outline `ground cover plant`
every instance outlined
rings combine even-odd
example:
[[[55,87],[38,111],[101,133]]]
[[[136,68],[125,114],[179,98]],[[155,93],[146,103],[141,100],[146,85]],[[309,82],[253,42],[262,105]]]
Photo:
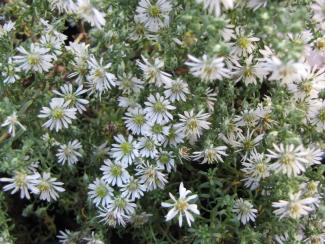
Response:
[[[5,0],[0,2],[0,186],[0,243],[64,243],[86,243],[91,244],[114,243],[325,243],[324,175],[325,119],[325,0],[54,0]]]

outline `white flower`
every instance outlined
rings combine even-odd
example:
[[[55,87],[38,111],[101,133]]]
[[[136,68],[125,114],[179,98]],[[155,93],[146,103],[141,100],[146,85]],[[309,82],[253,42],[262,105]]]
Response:
[[[104,26],[106,22],[105,17],[105,13],[101,12],[97,9],[91,4],[90,0],[78,0],[77,3],[77,13],[84,19],[88,22],[90,23],[90,25],[98,28],[102,28],[102,26]]]
[[[15,29],[15,22],[10,21],[6,22],[2,27],[0,24],[0,37],[7,35],[10,31]]]
[[[241,224],[246,224],[250,221],[255,222],[256,215],[258,211],[256,210],[258,209],[254,209],[252,204],[247,200],[242,200],[244,199],[240,198],[236,200],[233,207],[233,212],[237,215],[237,219],[243,223]]]
[[[122,97],[124,96],[120,96],[117,98],[118,104],[118,106],[124,108],[134,108],[139,107],[139,104],[137,102],[138,98],[137,97],[138,94],[134,94],[134,96],[128,95],[130,96]]]
[[[227,147],[225,146],[219,146],[215,147],[212,145],[210,145],[210,146],[202,151],[198,151],[194,152],[192,158],[196,161],[203,159],[201,163],[202,164],[206,163],[211,164],[215,162],[223,162],[222,156],[227,156],[228,154],[226,153]]]
[[[260,134],[255,137],[253,137],[253,136],[255,132],[253,129],[250,133],[250,130],[247,130],[246,135],[246,136],[241,132],[237,133],[237,141],[235,141],[235,145],[234,146],[239,149],[236,151],[244,151],[245,155],[244,155],[242,160],[244,161],[246,158],[249,152],[253,151],[256,147],[257,146],[260,144],[264,137],[264,134]]]
[[[78,97],[87,92],[87,90],[83,90],[83,86],[81,85],[75,90],[77,91],[73,91],[73,87],[72,84],[64,84],[64,85],[60,87],[60,91],[55,90],[52,92],[59,96],[64,98],[65,102],[68,102],[70,108],[71,107],[75,107],[81,115],[84,112],[82,111],[86,111],[86,109],[85,104],[86,106],[89,102],[88,100],[80,98]]]
[[[272,212],[277,215],[280,219],[285,218],[289,218],[298,219],[301,217],[310,214],[308,213],[314,210],[312,206],[312,204],[318,199],[311,198],[311,197],[303,199],[301,199],[301,192],[299,192],[295,194],[289,194],[289,199],[288,201],[282,200],[275,202],[272,203],[272,207],[276,208],[278,208]]]
[[[322,158],[324,154],[325,157],[324,152],[323,152],[319,149],[312,146],[309,146],[309,147],[305,149],[306,156],[305,154],[304,158],[306,159],[305,166],[308,167],[312,166],[317,164],[318,165],[322,163]]]
[[[49,0],[52,10],[57,9],[59,13],[67,12],[65,13],[71,13],[76,11],[76,6],[73,0]]]
[[[170,19],[169,14],[172,9],[172,5],[169,0],[140,0],[139,3],[138,7],[136,9],[136,16],[139,22],[143,23],[146,28],[150,31],[154,32],[158,32],[161,29],[168,26],[170,21]]]
[[[159,153],[156,159],[158,167],[164,168],[169,174],[172,170],[174,170],[176,171],[175,159],[174,158],[173,152],[164,151],[160,149]]]
[[[59,197],[58,192],[63,192],[66,190],[62,187],[63,183],[62,182],[58,182],[56,178],[52,178],[50,173],[43,172],[42,175],[41,175],[37,173],[38,177],[35,182],[35,186],[38,188],[39,192],[39,197],[41,200],[45,200],[49,202],[53,201],[52,200],[56,201],[58,197]]]
[[[185,110],[184,115],[179,114],[180,118],[180,123],[176,124],[177,128],[180,128],[188,139],[191,144],[194,144],[203,133],[203,129],[209,129],[211,123],[207,121],[211,115],[207,113],[203,113],[203,109],[196,114],[195,115],[193,110],[189,111],[191,112],[186,111]]]
[[[77,163],[78,161],[82,156],[80,152],[80,150],[82,147],[81,143],[77,140],[76,139],[72,141],[67,142],[69,143],[67,144],[60,144],[59,148],[56,155],[58,158],[58,163],[64,165],[66,161],[70,166],[71,166]]]
[[[141,107],[137,107],[133,108],[129,108],[127,112],[125,113],[125,117],[122,118],[125,120],[125,124],[126,128],[130,130],[133,133],[131,134],[140,135],[144,135],[148,129],[148,126],[147,121],[145,115],[145,113]]]
[[[62,53],[61,48],[64,43],[60,38],[55,36],[56,35],[45,33],[47,34],[42,35],[40,39],[40,43],[42,47],[49,49],[49,53],[53,55],[54,57],[54,59],[56,59],[56,55],[60,55]]]
[[[246,34],[243,28],[241,27],[236,27],[235,31],[236,33],[236,41],[235,43],[231,43],[233,46],[231,50],[231,54],[241,57],[242,56],[246,57],[251,54],[256,47],[254,43],[260,40],[259,38],[255,37],[251,34]]]
[[[62,33],[57,31],[55,27],[55,26],[52,25],[48,23],[48,21],[42,18],[39,19],[40,22],[43,26],[43,32],[54,36],[62,43],[64,43],[65,40],[67,40],[67,36],[66,35]]]
[[[26,127],[21,124],[18,120],[18,115],[17,117],[16,112],[13,112],[13,114],[9,116],[7,116],[5,120],[1,125],[3,127],[9,126],[8,127],[8,133],[11,134],[12,137],[15,137],[16,129],[17,124],[22,130],[26,130]]]
[[[130,218],[130,217],[123,213],[120,213],[112,212],[110,208],[109,210],[107,207],[100,207],[99,210],[97,217],[101,219],[100,222],[104,222],[103,223],[115,228],[117,224],[122,226],[125,227]]]
[[[173,119],[173,117],[169,110],[173,110],[177,108],[176,107],[171,105],[170,104],[169,100],[166,99],[158,93],[157,92],[155,96],[151,94],[148,98],[144,105],[148,106],[143,110],[145,111],[147,120],[153,123],[163,124],[168,122]]]
[[[256,85],[258,80],[259,81],[262,82],[264,74],[264,72],[260,72],[260,70],[257,66],[253,64],[253,57],[251,54],[249,57],[245,59],[245,65],[237,67],[237,70],[235,71],[235,75],[239,77],[238,78],[235,82],[241,81],[242,80],[247,87],[249,84],[253,84]]]
[[[242,111],[240,115],[235,115],[235,117],[233,120],[234,123],[235,121],[236,126],[240,127],[244,126],[254,128],[257,124],[259,120],[259,117],[258,110],[252,109],[246,109]]]
[[[32,43],[30,47],[30,51],[28,51],[24,48],[20,46],[16,49],[21,53],[21,55],[15,56],[13,58],[15,64],[20,65],[17,67],[25,71],[42,72],[47,72],[53,67],[52,60],[56,57],[48,53],[51,51],[47,48],[43,48],[36,45]]]
[[[91,89],[91,93],[95,92],[95,91],[100,95],[104,92],[116,86],[116,79],[117,79],[114,74],[107,72],[107,68],[108,70],[111,66],[111,63],[106,64],[108,65],[103,65],[103,58],[101,58],[99,63],[98,64],[97,60],[93,57],[92,56],[88,62],[90,70],[90,74],[87,76],[88,84],[89,88]]]
[[[92,232],[90,237],[86,237],[82,239],[85,241],[87,242],[84,244],[105,244],[103,241],[97,238],[94,232]]]
[[[256,189],[259,185],[259,182],[263,179],[267,178],[270,174],[269,163],[270,159],[265,157],[265,155],[257,152],[256,150],[253,150],[250,155],[250,157],[245,160],[242,164],[244,167],[240,170],[245,173],[245,178],[242,180],[245,181],[245,187],[249,188],[252,190]]]
[[[69,244],[76,243],[78,239],[78,236],[79,232],[72,232],[69,230],[65,229],[65,231],[59,231],[59,235],[55,236],[59,239],[59,243],[64,244]]]
[[[69,103],[67,102],[62,98],[53,98],[50,103],[49,106],[51,107],[43,107],[38,116],[38,117],[43,118],[51,117],[48,121],[43,124],[43,127],[49,128],[51,130],[55,128],[56,132],[57,132],[63,128],[63,127],[68,128],[69,124],[71,124],[73,119],[76,119],[76,115],[77,109],[75,108],[69,108]]]
[[[200,215],[200,213],[198,209],[196,204],[191,203],[193,200],[197,198],[196,194],[192,195],[188,195],[192,193],[183,186],[183,182],[181,182],[179,188],[179,197],[177,200],[173,194],[169,193],[170,198],[172,199],[173,203],[163,202],[161,204],[162,207],[167,208],[171,208],[165,218],[166,221],[170,221],[172,219],[177,215],[178,215],[179,226],[181,227],[183,222],[183,217],[185,217],[189,226],[191,226],[191,223],[195,221],[194,220],[193,214]]]
[[[20,73],[20,69],[14,65],[14,64],[11,57],[9,58],[8,59],[7,66],[1,68],[3,69],[1,73],[1,74],[4,78],[3,83],[6,84],[12,84],[16,82],[16,81],[20,79],[20,77],[18,74],[19,71]]]
[[[308,118],[311,123],[311,124],[315,126],[317,131],[321,132],[325,130],[325,100],[316,99],[311,101],[308,114]]]
[[[150,163],[146,162],[141,162],[141,163],[137,165],[136,170],[135,168],[136,173],[135,175],[140,177],[140,182],[144,184],[147,188],[148,191],[150,191],[158,188],[163,189],[166,183],[167,183],[166,176],[166,175],[162,173],[162,168],[158,166],[152,165]]]
[[[116,82],[117,85],[120,90],[122,90],[123,93],[127,94],[131,94],[132,92],[136,93],[140,92],[143,87],[144,81],[141,80],[136,77],[133,76],[132,73],[127,73],[129,74],[123,73],[122,75],[117,78],[119,78]]]
[[[221,15],[221,4],[224,6],[222,7],[226,10],[235,8],[234,7],[235,0],[196,0],[197,3],[202,3],[203,1],[203,7],[211,14],[213,14],[218,17],[219,16]]]
[[[38,194],[39,192],[38,188],[35,186],[38,175],[35,174],[31,175],[27,175],[26,173],[22,172],[16,172],[13,178],[0,178],[0,182],[8,182],[9,184],[3,187],[3,191],[8,191],[12,190],[11,194],[17,193],[16,192],[20,191],[20,197],[21,199],[25,198],[30,199],[30,196],[29,191],[34,194]]]
[[[313,4],[311,4],[311,9],[313,10],[313,14],[312,18],[318,23],[320,24],[320,26],[323,30],[325,29],[325,25],[324,23],[325,19],[325,15],[324,11],[325,7],[325,1],[321,0],[315,0]]]
[[[101,166],[100,170],[103,171],[103,176],[102,178],[106,183],[111,185],[112,186],[116,186],[114,185],[120,186],[129,181],[130,176],[126,169],[126,165],[115,163],[108,159],[106,159],[105,161],[104,159],[104,164],[105,165]]]
[[[171,82],[171,75],[161,70],[164,66],[164,62],[158,58],[154,58],[154,63],[148,62],[150,61],[143,56],[141,56],[143,61],[143,63],[139,60],[136,62],[140,69],[142,70],[144,79],[149,83],[152,83],[159,87],[163,85],[163,84],[167,84]]]
[[[110,149],[110,154],[115,160],[119,161],[123,164],[127,165],[131,165],[135,159],[135,158],[139,156],[139,150],[138,152],[139,147],[138,143],[130,134],[126,140],[123,135],[119,134],[120,135],[114,136],[114,138],[117,143],[113,144],[111,150]]]
[[[152,123],[150,120],[149,122],[148,128],[145,132],[144,135],[148,137],[150,137],[157,141],[157,142],[162,143],[166,140],[167,135],[168,136],[170,127],[164,122],[163,124],[159,123]]]
[[[208,57],[205,53],[200,60],[192,55],[188,55],[189,60],[185,64],[190,67],[190,72],[191,72],[193,76],[200,78],[204,81],[207,82],[211,82],[215,80],[222,80],[225,78],[230,78],[231,73],[230,70],[225,67],[224,58],[222,57]]]
[[[186,95],[189,95],[190,93],[188,86],[188,85],[186,82],[179,78],[175,79],[177,80],[171,80],[171,82],[166,84],[165,84],[164,88],[165,88],[164,94],[166,98],[168,98],[171,102],[178,101],[186,101]]]
[[[135,178],[132,176],[131,176],[128,182],[121,187],[120,189],[121,195],[122,197],[131,199],[131,201],[135,201],[136,199],[140,199],[144,194],[145,190],[146,192],[146,187],[144,184],[140,183],[140,180]]]
[[[117,216],[122,215],[130,216],[131,215],[135,212],[136,204],[131,201],[130,199],[120,196],[116,196],[111,199],[108,202],[107,210],[111,212],[114,212]]]
[[[145,157],[155,159],[158,153],[157,147],[161,146],[160,145],[157,140],[153,139],[155,138],[145,137],[141,137],[139,140],[139,153],[141,157]]]
[[[184,142],[184,138],[185,136],[183,131],[181,128],[177,128],[176,124],[171,126],[169,126],[168,129],[166,137],[164,139],[163,145],[164,147],[168,145],[172,146],[176,146]]]
[[[253,9],[255,12],[258,8],[265,7],[266,7],[268,0],[248,0],[247,7]]]
[[[99,205],[103,206],[107,206],[108,204],[108,200],[112,198],[113,194],[113,189],[108,185],[101,179],[96,178],[93,182],[94,183],[89,184],[88,189],[89,189],[88,194],[89,197],[96,206],[97,208]]]
[[[276,160],[275,161],[274,163],[270,165],[270,169],[275,171],[276,172],[280,172],[287,175],[288,177],[295,176],[303,172],[305,172],[305,166],[304,164],[309,162],[304,158],[307,154],[303,147],[301,145],[297,147],[291,144],[289,145],[285,145],[285,147],[282,143],[278,146],[275,144],[273,144],[275,151],[274,151],[267,149],[270,154],[266,155],[272,160]]]

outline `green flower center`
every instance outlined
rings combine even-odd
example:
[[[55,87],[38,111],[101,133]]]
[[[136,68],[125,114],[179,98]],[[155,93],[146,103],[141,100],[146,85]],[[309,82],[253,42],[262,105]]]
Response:
[[[153,124],[152,131],[156,134],[161,134],[163,131],[163,126],[159,124],[155,124],[154,126]]]
[[[162,154],[159,159],[159,161],[163,164],[167,164],[169,161],[169,155],[167,154]]]
[[[99,185],[96,189],[96,193],[100,198],[104,198],[107,194],[107,188],[103,185]]]
[[[153,107],[155,112],[161,113],[165,111],[166,109],[165,105],[161,102],[157,102],[153,105],[155,106]]]
[[[243,141],[243,146],[244,150],[249,151],[253,149],[254,147],[254,145],[252,141],[253,140],[247,139]]]
[[[120,146],[121,150],[124,155],[127,155],[131,153],[133,149],[132,144],[131,144],[128,142],[123,142],[125,143],[121,143]]]
[[[155,146],[154,142],[149,139],[145,142],[145,143],[144,147],[149,150],[154,150]]]
[[[256,170],[258,173],[263,174],[266,170],[266,165],[263,163],[258,163],[256,166]]]
[[[74,106],[76,103],[77,99],[75,95],[73,94],[66,94],[64,97],[65,100],[68,101],[69,101],[69,105],[72,106]]]
[[[247,49],[249,47],[250,43],[249,39],[245,37],[240,37],[237,42],[238,42],[239,47],[243,49]]]
[[[139,126],[143,125],[145,122],[145,117],[142,115],[136,115],[133,119],[134,123]]]
[[[295,156],[291,153],[287,153],[283,155],[281,159],[281,162],[286,165],[290,165],[294,163],[295,161]]]
[[[174,83],[171,88],[172,93],[178,93],[182,91],[182,85],[179,83]]]
[[[64,116],[64,110],[62,108],[56,107],[58,108],[54,108],[52,111],[52,117],[56,120],[62,119]]]
[[[319,117],[322,122],[325,122],[325,108],[324,108],[320,110]]]
[[[244,72],[244,76],[247,77],[252,77],[253,75],[252,69],[250,68],[246,68]]]
[[[113,165],[111,168],[111,174],[115,177],[120,176],[122,173],[122,167],[118,165]]]
[[[104,73],[102,69],[96,69],[94,73],[94,77],[95,76],[98,78],[103,78],[104,77]]]
[[[138,185],[136,181],[133,181],[129,183],[128,188],[130,191],[134,191],[138,189]]]
[[[125,208],[127,203],[126,202],[123,198],[117,198],[115,201],[116,206],[121,209],[124,209]]]
[[[187,126],[190,130],[196,130],[198,127],[198,121],[194,118],[192,118],[188,121]]]
[[[30,65],[36,65],[40,63],[40,59],[39,55],[35,54],[30,54],[29,56],[28,54],[27,60]]]
[[[51,187],[49,183],[46,181],[43,180],[39,183],[38,188],[38,189],[42,192],[50,190],[50,186]]]
[[[161,12],[160,8],[156,5],[151,5],[153,6],[150,6],[149,10],[149,14],[151,17],[155,17],[156,18],[160,16]]]

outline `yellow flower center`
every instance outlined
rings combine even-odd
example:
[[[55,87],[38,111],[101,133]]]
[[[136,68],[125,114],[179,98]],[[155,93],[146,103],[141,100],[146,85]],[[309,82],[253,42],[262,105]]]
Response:
[[[122,174],[122,170],[121,166],[117,165],[113,165],[111,169],[111,174],[115,177],[120,176]]]
[[[42,180],[39,184],[38,187],[38,189],[42,192],[50,190],[51,186],[50,185],[47,181]]]
[[[133,149],[132,144],[131,144],[127,142],[123,142],[125,143],[121,143],[120,146],[121,150],[124,155],[126,155],[130,153],[131,153],[132,149]]]
[[[247,49],[249,47],[250,43],[249,39],[245,37],[240,37],[238,40],[238,44],[240,48],[245,49]]]
[[[155,106],[153,107],[155,112],[161,113],[165,111],[166,109],[165,105],[161,102],[157,102],[153,105]]]
[[[100,198],[104,198],[106,196],[107,192],[107,188],[105,186],[101,185],[96,188],[96,193]]]
[[[294,163],[295,161],[295,156],[291,153],[287,153],[283,155],[281,159],[281,162],[286,165],[290,165]]]
[[[30,65],[36,65],[40,63],[40,59],[39,55],[35,54],[30,54],[29,56],[28,54],[27,60]]]
[[[64,116],[64,112],[62,108],[56,107],[58,108],[54,108],[52,111],[52,117],[56,120],[62,119]]]
[[[178,201],[177,199],[176,205],[177,206],[175,206],[178,211],[183,212],[187,209],[189,205],[185,200],[181,199],[179,199]]]
[[[15,182],[18,188],[22,187],[26,185],[26,174],[22,173],[17,173],[15,177]]]
[[[160,8],[156,5],[151,5],[153,6],[150,6],[149,10],[149,14],[151,17],[155,17],[156,18],[160,16],[161,12]]]

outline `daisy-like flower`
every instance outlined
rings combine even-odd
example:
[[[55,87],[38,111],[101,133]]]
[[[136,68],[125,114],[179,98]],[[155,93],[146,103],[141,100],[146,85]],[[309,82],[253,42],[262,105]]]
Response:
[[[260,134],[254,137],[253,136],[255,132],[253,129],[251,132],[248,130],[247,129],[246,136],[242,133],[240,131],[237,135],[237,141],[236,141],[234,146],[237,148],[237,151],[243,151],[245,154],[242,160],[245,160],[249,152],[250,153],[251,152],[260,144],[264,137],[264,134]]]
[[[52,10],[57,9],[59,13],[65,13],[63,12],[70,13],[75,12],[76,10],[76,6],[73,0],[49,0]]]
[[[82,147],[81,143],[77,140],[76,139],[72,141],[67,142],[69,143],[67,144],[60,144],[59,148],[56,155],[58,159],[58,163],[64,165],[66,161],[70,166],[71,166],[77,163],[80,157],[81,159],[82,155],[79,151],[83,148]]]
[[[116,76],[113,74],[106,71],[111,67],[111,63],[106,64],[108,65],[103,65],[103,58],[101,58],[99,64],[97,61],[94,57],[91,57],[88,63],[90,69],[90,73],[87,77],[88,83],[89,88],[91,89],[91,93],[96,92],[100,95],[104,92],[116,86]]]
[[[309,148],[305,148],[305,153],[307,154],[303,157],[307,160],[305,163],[306,168],[307,168],[313,165],[317,165],[321,164],[322,158],[325,153],[323,152],[319,149],[312,146],[307,147]]]
[[[53,93],[63,98],[64,98],[65,102],[68,102],[70,108],[71,107],[75,107],[81,115],[84,112],[82,111],[86,111],[86,109],[85,104],[86,106],[89,102],[88,100],[80,98],[81,95],[87,92],[87,90],[83,90],[83,86],[81,85],[75,90],[77,91],[73,91],[73,88],[72,84],[64,84],[64,85],[60,87],[60,91],[54,90]]]
[[[255,222],[257,211],[258,213],[257,209],[254,209],[252,204],[247,200],[242,200],[244,199],[240,198],[236,200],[233,207],[233,212],[237,215],[237,219],[243,224],[245,225],[246,224],[250,221]]]
[[[84,242],[85,241],[87,242],[84,244],[105,244],[103,241],[96,237],[95,233],[93,232],[92,231],[91,236],[83,238]]]
[[[269,154],[266,156],[272,160],[276,161],[270,165],[270,169],[276,172],[280,172],[287,175],[289,177],[296,176],[301,173],[306,171],[305,170],[305,163],[309,163],[308,162],[305,157],[307,153],[303,147],[304,146],[297,146],[297,147],[291,144],[289,145],[283,145],[282,142],[279,146],[275,144],[273,144],[273,146],[275,150],[273,151],[268,149]]]
[[[0,182],[6,182],[10,183],[3,187],[3,191],[8,191],[12,190],[10,194],[14,194],[19,191],[20,191],[20,197],[21,199],[25,198],[30,199],[30,196],[29,191],[34,194],[38,194],[39,190],[36,186],[36,181],[38,177],[39,176],[35,174],[31,175],[27,175],[26,173],[22,172],[16,172],[13,178],[0,178]]]
[[[235,75],[239,77],[237,79],[235,82],[241,81],[242,80],[247,87],[249,84],[253,84],[256,85],[258,80],[259,81],[262,82],[264,74],[264,72],[260,72],[260,70],[257,66],[253,64],[253,57],[251,54],[249,57],[245,59],[245,65],[237,67],[237,70],[235,71]]]
[[[163,124],[159,123],[154,123],[150,121],[149,121],[148,125],[148,129],[146,130],[144,135],[148,137],[150,137],[157,141],[159,143],[163,143],[166,139],[169,133],[169,127],[165,121]]]
[[[165,185],[167,182],[166,175],[162,172],[163,168],[151,164],[147,162],[142,162],[136,166],[136,173],[135,175],[140,177],[140,182],[144,184],[146,187],[148,191],[150,191],[158,188],[163,189]]]
[[[120,135],[114,136],[114,138],[117,143],[112,144],[112,147],[110,151],[110,155],[116,160],[121,162],[123,164],[127,165],[131,165],[135,159],[135,158],[139,156],[139,150],[138,152],[139,147],[138,143],[130,134],[126,140],[123,135],[119,134]]]
[[[188,55],[189,60],[185,64],[190,67],[190,71],[193,76],[200,78],[204,81],[207,82],[211,82],[215,80],[222,80],[225,78],[230,78],[231,72],[226,66],[225,68],[224,58],[222,57],[208,57],[205,53],[200,60],[192,55]]]
[[[69,102],[65,102],[64,98],[53,98],[50,103],[49,106],[51,107],[43,107],[38,116],[39,117],[41,118],[45,118],[49,117],[50,119],[46,122],[42,126],[48,128],[52,131],[55,127],[56,132],[57,132],[63,128],[63,127],[68,128],[69,124],[71,124],[73,119],[76,119],[76,115],[77,109],[75,108],[69,108]]]
[[[174,125],[168,127],[168,131],[163,143],[164,148],[166,145],[176,146],[184,142],[184,137],[185,137],[184,133],[182,129],[176,127],[178,126]]]
[[[154,63],[148,62],[150,61],[143,56],[141,56],[143,61],[143,63],[139,60],[137,60],[137,64],[142,71],[143,73],[144,80],[145,80],[149,83],[155,84],[155,85],[159,87],[163,85],[163,84],[167,84],[171,82],[171,75],[161,70],[164,66],[164,62],[158,58],[154,58]]]
[[[116,185],[120,187],[121,186],[129,181],[130,176],[126,169],[126,165],[121,164],[117,163],[113,163],[111,160],[107,159],[105,161],[104,159],[104,164],[105,165],[101,166],[100,170],[103,171],[103,176],[102,178],[106,183],[112,185],[110,186],[114,186]]]
[[[139,153],[141,157],[145,157],[155,159],[158,153],[157,147],[161,146],[160,145],[158,142],[158,141],[151,137],[141,137],[139,140]]]
[[[12,84],[16,82],[16,81],[20,79],[20,77],[18,74],[19,71],[20,73],[20,69],[14,65],[14,64],[11,57],[8,59],[7,65],[4,67],[2,67],[3,71],[2,70],[1,74],[4,78],[3,83],[6,84]]]
[[[108,201],[108,205],[107,207],[108,211],[113,212],[118,216],[122,214],[123,215],[129,216],[133,214],[135,212],[136,204],[131,201],[130,199],[122,197],[123,196],[116,196],[114,197]]]
[[[125,198],[131,199],[131,201],[135,201],[136,199],[140,199],[144,194],[145,190],[146,192],[146,187],[144,184],[140,183],[140,180],[135,178],[132,176],[131,176],[128,182],[125,184],[120,188],[121,196]]]
[[[39,197],[41,200],[45,200],[49,202],[53,201],[52,200],[56,201],[59,196],[58,192],[63,192],[66,190],[62,187],[63,183],[61,182],[55,180],[57,180],[56,178],[52,178],[50,173],[44,172],[43,172],[41,176],[39,173],[35,174],[39,177],[35,180],[35,186],[38,188],[39,192]]]
[[[220,16],[222,12],[221,9],[221,5],[226,10],[235,8],[234,7],[235,0],[196,0],[197,3],[203,3],[203,7],[211,14],[213,14],[218,17],[219,16]]]
[[[233,45],[233,48],[231,50],[231,54],[241,57],[242,56],[246,57],[252,53],[255,48],[256,48],[255,43],[256,42],[260,40],[259,38],[255,37],[251,34],[246,34],[244,29],[242,27],[238,27],[235,29],[236,37],[236,42],[231,44]]]
[[[130,130],[133,133],[131,134],[140,135],[144,135],[148,129],[148,126],[146,118],[145,113],[141,107],[137,107],[133,108],[129,108],[127,112],[125,113],[125,117],[122,118],[125,120],[125,124],[126,128]]]
[[[117,99],[119,108],[120,107],[129,109],[132,108],[136,108],[140,106],[141,107],[137,102],[138,98],[137,96],[140,94],[133,94],[135,95],[123,96],[119,96]]]
[[[325,130],[325,100],[316,99],[311,101],[308,114],[308,118],[311,123],[311,124],[315,126],[317,131],[321,132]]]
[[[169,110],[173,110],[177,108],[176,107],[171,105],[170,104],[169,100],[166,99],[158,93],[157,92],[155,96],[151,94],[145,103],[146,107],[147,106],[144,110],[146,114],[146,117],[149,121],[158,123],[159,124],[163,124],[173,119],[173,117]]]
[[[210,164],[217,162],[223,162],[222,156],[224,156],[224,157],[228,155],[226,152],[227,148],[227,146],[219,146],[215,147],[212,145],[209,146],[209,147],[202,151],[198,151],[193,153],[193,157],[192,155],[193,160],[198,161],[202,159],[203,157],[201,164],[207,163]]]
[[[110,208],[109,210],[107,207],[100,207],[98,213],[97,217],[101,219],[100,222],[102,222],[105,224],[115,228],[117,226],[115,225],[120,225],[124,227],[125,227],[130,218],[130,217],[123,213],[120,213],[112,212]]]
[[[312,17],[316,22],[320,24],[320,26],[323,30],[325,29],[325,25],[324,23],[325,19],[325,15],[324,11],[325,7],[325,2],[322,0],[315,0],[313,4],[311,4],[311,8],[313,11],[313,17]]]
[[[277,202],[272,202],[272,207],[276,208],[277,209],[272,212],[275,214],[281,219],[284,218],[289,218],[298,219],[303,216],[307,215],[315,209],[312,206],[317,199],[311,197],[302,199],[301,196],[301,192],[299,192],[295,194],[289,194],[289,199],[288,201],[284,200],[281,200]]]
[[[188,86],[188,85],[186,82],[179,78],[175,79],[177,80],[171,80],[171,82],[166,84],[165,84],[164,88],[165,88],[164,94],[166,98],[168,98],[171,102],[178,101],[186,101],[186,95],[189,95],[190,93]]]
[[[15,64],[19,65],[18,68],[25,71],[42,72],[48,72],[53,66],[52,61],[55,57],[48,52],[51,51],[47,48],[43,48],[38,46],[32,43],[28,52],[24,47],[18,47],[17,49],[21,54],[22,55],[14,56],[13,59]]]
[[[203,130],[206,129],[206,130],[210,128],[211,123],[207,121],[209,119],[210,115],[211,114],[205,113],[204,114],[203,110],[199,111],[196,115],[192,109],[190,112],[186,111],[185,110],[184,115],[179,114],[180,119],[180,123],[177,124],[177,127],[180,128],[185,135],[189,140],[190,144],[194,144],[203,133]]]
[[[153,32],[157,32],[161,29],[165,27],[168,27],[170,20],[169,14],[172,9],[172,5],[170,1],[168,0],[140,0],[137,8],[136,9],[136,16],[139,21],[139,22],[143,23],[146,29]]]
[[[92,182],[94,183],[89,184],[88,189],[88,195],[89,197],[96,206],[97,208],[99,205],[103,206],[107,206],[108,204],[108,200],[110,200],[112,198],[113,194],[113,189],[101,179],[97,178]]]
[[[242,164],[244,167],[240,170],[245,173],[245,178],[242,180],[245,181],[245,187],[249,188],[252,190],[256,189],[259,185],[260,180],[266,178],[270,176],[269,163],[270,159],[265,157],[265,155],[257,152],[256,150],[253,150],[250,155],[250,157],[245,160]]]
[[[97,9],[91,4],[90,0],[78,0],[77,3],[77,13],[85,20],[90,23],[91,26],[99,28],[103,28],[101,27],[104,26],[106,22],[105,17],[105,13],[101,12]]]
[[[235,115],[235,117],[233,120],[234,123],[235,121],[236,126],[241,127],[245,126],[248,127],[252,128],[256,126],[260,118],[259,118],[258,114],[258,110],[252,109],[246,109],[242,111],[240,115]]]
[[[164,168],[169,174],[172,170],[176,170],[176,167],[173,152],[164,151],[160,149],[159,153],[156,159],[158,167]]]
[[[56,59],[56,55],[60,55],[62,52],[61,50],[64,43],[64,41],[63,41],[57,37],[55,35],[46,33],[46,34],[41,36],[40,41],[40,45],[45,48],[49,49],[49,53],[53,55],[54,57],[54,59]]]
[[[178,215],[178,220],[180,228],[181,227],[183,222],[183,217],[185,217],[189,226],[191,226],[191,223],[195,221],[194,220],[193,214],[197,215],[201,215],[198,209],[196,204],[192,203],[191,202],[197,198],[196,194],[192,195],[191,192],[184,187],[183,182],[181,182],[179,188],[179,197],[177,200],[173,194],[169,193],[170,198],[172,199],[173,203],[165,202],[161,202],[161,206],[165,208],[171,208],[165,218],[166,221],[169,221]]]
[[[7,116],[5,120],[1,125],[1,127],[7,127],[8,125],[8,133],[11,134],[12,137],[15,137],[16,131],[16,126],[18,125],[21,129],[25,131],[26,129],[26,127],[21,124],[18,120],[18,115],[17,117],[16,112],[13,112],[13,114],[9,116]]]
[[[65,231],[59,231],[59,233],[56,237],[59,239],[59,243],[64,244],[68,244],[77,243],[79,239],[78,237],[80,233],[78,232],[73,232],[67,229],[63,230]]]
[[[120,76],[119,76],[117,81],[116,82],[117,85],[120,90],[125,94],[137,93],[140,92],[143,87],[144,81],[141,80],[136,77],[133,76],[132,73],[124,73]]]
[[[15,22],[9,21],[7,22],[3,25],[4,26],[0,25],[0,37],[7,35],[11,30],[15,29]]]

